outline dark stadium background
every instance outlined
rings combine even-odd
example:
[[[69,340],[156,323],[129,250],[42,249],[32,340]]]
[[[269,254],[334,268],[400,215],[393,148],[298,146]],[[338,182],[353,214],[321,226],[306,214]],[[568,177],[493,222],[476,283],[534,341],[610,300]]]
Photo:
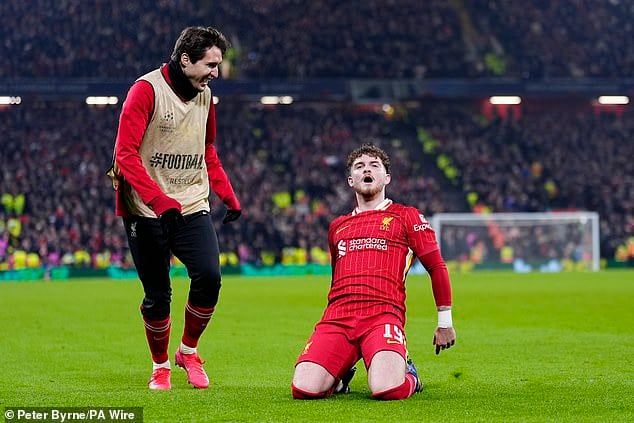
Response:
[[[630,105],[600,105],[596,99],[602,95],[631,95],[634,86],[633,3],[625,1],[507,1],[503,0],[443,1],[295,1],[291,0],[235,1],[92,1],[5,0],[0,3],[0,94],[8,104],[0,105],[0,271],[11,271],[23,266],[41,269],[124,269],[132,267],[121,223],[114,215],[113,190],[105,173],[110,164],[119,108],[133,79],[167,61],[179,31],[187,25],[215,25],[226,33],[235,47],[226,55],[222,78],[211,85],[218,100],[218,150],[245,210],[238,224],[218,227],[225,266],[326,263],[326,230],[333,216],[350,211],[353,200],[345,185],[344,154],[364,141],[376,142],[392,154],[394,179],[387,192],[391,198],[418,206],[427,217],[442,212],[468,212],[484,207],[497,212],[584,210],[600,213],[601,256],[607,266],[628,266],[634,261],[634,122]],[[522,97],[521,105],[490,105],[491,95],[516,95]],[[117,96],[115,105],[87,106],[86,96]],[[292,97],[292,104],[262,105],[262,96]],[[212,198],[216,218],[222,215],[218,199]]]

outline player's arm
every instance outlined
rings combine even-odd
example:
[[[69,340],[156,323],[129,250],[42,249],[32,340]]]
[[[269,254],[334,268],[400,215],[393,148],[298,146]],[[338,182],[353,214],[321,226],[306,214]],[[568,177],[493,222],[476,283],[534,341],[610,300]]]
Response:
[[[166,210],[174,208],[181,212],[181,205],[175,200],[164,194],[158,185],[149,175],[143,163],[139,152],[144,135],[153,113],[154,105],[154,93],[150,82],[140,80],[136,82],[130,89],[122,108],[115,146],[115,161],[120,174],[124,179],[139,195],[144,203],[149,205],[158,217]]]
[[[447,268],[438,246],[435,233],[423,215],[414,208],[408,208],[405,214],[405,219],[410,247],[418,257],[421,263],[430,275],[433,293],[438,315],[438,324],[434,334],[433,343],[437,354],[455,344],[456,334],[453,328],[451,286]]]
[[[330,255],[330,259],[332,275],[334,276],[334,272],[336,263],[337,254],[338,252],[334,242],[334,225],[337,221],[333,221],[329,226],[328,237],[328,243]]]
[[[227,211],[222,223],[228,223],[240,217],[241,213],[241,206],[227,175],[218,156],[215,145],[216,135],[216,129],[215,108],[212,102],[209,112],[207,122],[205,148],[205,159],[208,175],[210,187],[226,206]]]
[[[452,318],[451,289],[447,267],[438,249],[418,258],[428,272],[431,278],[432,288],[438,315],[438,323],[434,333],[433,342],[437,355],[442,350],[447,349],[455,344],[456,335],[453,326]]]

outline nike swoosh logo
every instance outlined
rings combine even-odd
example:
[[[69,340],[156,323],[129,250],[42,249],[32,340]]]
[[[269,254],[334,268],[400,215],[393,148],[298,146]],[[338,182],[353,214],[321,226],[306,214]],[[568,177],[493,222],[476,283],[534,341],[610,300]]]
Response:
[[[402,344],[402,342],[396,341],[391,339],[387,339],[386,342],[386,343],[391,344]]]
[[[337,234],[349,227],[351,225],[347,225],[342,227],[341,227],[337,229],[335,233]]]

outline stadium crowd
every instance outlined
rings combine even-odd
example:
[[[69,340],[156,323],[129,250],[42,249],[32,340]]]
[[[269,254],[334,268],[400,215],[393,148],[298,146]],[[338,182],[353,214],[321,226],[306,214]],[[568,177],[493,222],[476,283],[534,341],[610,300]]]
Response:
[[[634,257],[634,202],[632,114],[601,114],[567,107],[523,106],[521,115],[496,116],[464,101],[438,101],[398,108],[393,113],[347,104],[318,104],[266,107],[223,99],[218,108],[218,150],[243,203],[244,216],[237,225],[218,226],[223,257],[229,264],[327,263],[326,230],[333,216],[350,211],[351,195],[341,183],[346,151],[362,142],[375,142],[392,154],[394,179],[387,192],[390,197],[419,207],[426,214],[468,211],[481,206],[493,211],[593,210],[600,213],[602,257]],[[171,0],[127,2],[96,0],[88,13],[82,1],[8,0],[0,2],[0,37],[5,60],[0,63],[1,78],[91,78],[128,80],[167,60],[164,49],[182,27],[193,24],[218,25],[229,35],[234,47],[225,58],[230,67],[225,76],[245,78],[464,78],[492,76],[544,79],[556,77],[628,77],[632,72],[634,52],[627,42],[632,5],[627,2],[576,0],[562,4],[543,1],[518,3],[495,0],[465,2],[367,1],[353,10],[350,2],[281,0],[209,2]],[[64,264],[90,267],[131,266],[122,225],[113,212],[113,192],[105,175],[111,160],[119,107],[93,108],[72,102],[25,102],[21,106],[0,108],[0,202],[0,269],[28,263],[49,266]]]
[[[502,0],[475,0],[462,2],[474,28],[477,49],[484,55],[491,53],[503,60],[503,75],[531,79],[542,79],[568,77],[615,78],[630,78],[634,69],[634,48],[628,41],[634,30],[631,24],[631,17],[634,12],[633,2],[615,0],[602,2],[583,0],[556,2],[545,0],[518,2]]]
[[[347,212],[352,200],[340,180],[345,173],[345,159],[340,153],[366,141],[376,142],[392,152],[396,179],[395,198],[416,202],[421,209],[431,213],[443,210],[444,194],[438,180],[420,171],[421,162],[412,160],[404,141],[399,138],[399,124],[383,121],[375,112],[355,111],[343,106],[334,110],[323,106],[294,108],[282,111],[247,105],[228,103],[219,108],[219,152],[239,194],[244,198],[244,215],[239,224],[218,227],[223,249],[235,263],[272,264],[278,262],[301,264],[310,261],[329,263],[326,248],[328,224],[336,215]],[[38,107],[24,106],[10,108],[0,112],[7,117],[0,125],[7,138],[0,156],[2,179],[0,183],[3,205],[0,215],[0,228],[4,241],[0,250],[0,262],[11,268],[15,259],[10,253],[17,250],[36,255],[48,266],[63,264],[94,266],[102,264],[129,266],[125,237],[119,219],[114,217],[112,188],[104,174],[110,164],[113,139],[117,124],[116,108],[89,108],[80,104],[40,103]],[[218,200],[211,197],[218,217],[222,215]],[[303,251],[311,252],[307,258]]]
[[[219,105],[219,152],[243,202],[244,216],[239,225],[218,225],[220,240],[228,263],[275,264],[328,263],[326,235],[329,222],[337,215],[348,212],[352,199],[340,180],[345,171],[342,153],[363,142],[373,142],[386,148],[392,154],[394,179],[387,192],[391,198],[418,206],[428,217],[440,212],[462,212],[484,207],[492,211],[595,210],[601,215],[601,248],[604,257],[613,257],[633,232],[634,170],[631,163],[634,128],[628,116],[602,115],[587,111],[525,112],[519,120],[513,116],[485,118],[476,107],[441,102],[387,117],[381,110],[363,110],[350,106],[316,104],[271,108],[258,105],[226,102]],[[111,161],[113,139],[117,124],[117,108],[91,108],[78,104],[42,103],[2,109],[3,148],[0,154],[2,207],[0,211],[0,262],[11,268],[15,250],[36,255],[45,266],[68,264],[81,266],[130,265],[123,228],[113,213],[113,192],[105,173]],[[437,159],[442,155],[449,156],[459,175],[444,172]],[[421,128],[428,132],[436,147],[426,152],[421,142]],[[224,211],[212,196],[218,223]]]
[[[481,113],[474,113],[473,108],[462,105],[439,105],[424,114],[417,114],[418,125],[427,128],[433,136],[444,141],[438,145],[438,152],[449,155],[460,170],[462,188],[467,196],[471,193],[472,207],[479,203],[496,212],[532,212],[550,210],[589,210],[598,212],[601,217],[601,248],[603,256],[614,257],[618,250],[634,232],[634,167],[630,159],[634,153],[634,123],[631,112],[620,115],[615,113],[604,113],[592,108],[578,109],[570,105],[551,106],[541,101],[538,105],[527,105],[519,117],[511,113],[505,118],[495,115],[483,122]]]
[[[91,267],[106,263],[122,266],[127,259],[127,245],[119,219],[114,216],[112,209],[113,195],[104,185],[104,169],[112,155],[112,142],[116,125],[116,110],[94,109],[71,103],[37,103],[23,107],[12,107],[1,111],[2,148],[0,152],[0,195],[2,199],[0,210],[0,266],[7,268],[20,267],[73,265]]]
[[[240,77],[300,78],[305,77],[371,77],[458,76],[469,71],[470,65],[462,59],[465,55],[457,16],[445,2],[436,0],[432,9],[419,2],[387,3],[375,0],[357,4],[332,0],[306,3],[290,0],[213,2],[196,1],[188,2],[175,0],[126,2],[98,0],[92,3],[90,13],[85,13],[84,5],[78,0],[55,2],[40,0],[28,3],[12,0],[0,3],[0,16],[12,16],[0,29],[4,50],[13,52],[13,58],[0,64],[0,75],[17,75],[25,77],[131,77],[164,61],[164,47],[172,42],[174,28],[203,23],[220,27],[228,34],[234,46],[229,58]],[[387,64],[385,59],[396,54],[401,60]],[[391,33],[389,44],[385,38],[386,28]]]
[[[634,6],[626,1],[597,2],[592,0],[511,2],[502,0],[448,1],[391,1],[369,0],[361,3],[326,0],[308,3],[295,0],[240,0],[215,2],[170,0],[129,2],[101,0],[91,2],[89,10],[81,0],[47,1],[6,0],[0,3],[0,37],[5,59],[0,64],[0,77],[35,77],[129,78],[166,61],[164,48],[171,43],[175,32],[184,26],[201,24],[219,26],[229,37],[235,46],[226,59],[232,64],[232,75],[244,78],[447,78],[504,76],[536,80],[557,77],[631,77],[634,64],[634,49],[628,41],[633,30],[629,22]]]

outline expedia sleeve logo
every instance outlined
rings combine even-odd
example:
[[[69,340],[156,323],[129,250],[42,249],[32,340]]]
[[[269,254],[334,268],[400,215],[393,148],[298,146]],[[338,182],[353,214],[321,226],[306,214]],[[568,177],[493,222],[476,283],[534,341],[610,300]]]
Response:
[[[427,229],[431,229],[431,225],[427,222],[425,217],[421,214],[419,214],[420,223],[416,223],[413,225],[413,229],[415,232],[429,230]]]

